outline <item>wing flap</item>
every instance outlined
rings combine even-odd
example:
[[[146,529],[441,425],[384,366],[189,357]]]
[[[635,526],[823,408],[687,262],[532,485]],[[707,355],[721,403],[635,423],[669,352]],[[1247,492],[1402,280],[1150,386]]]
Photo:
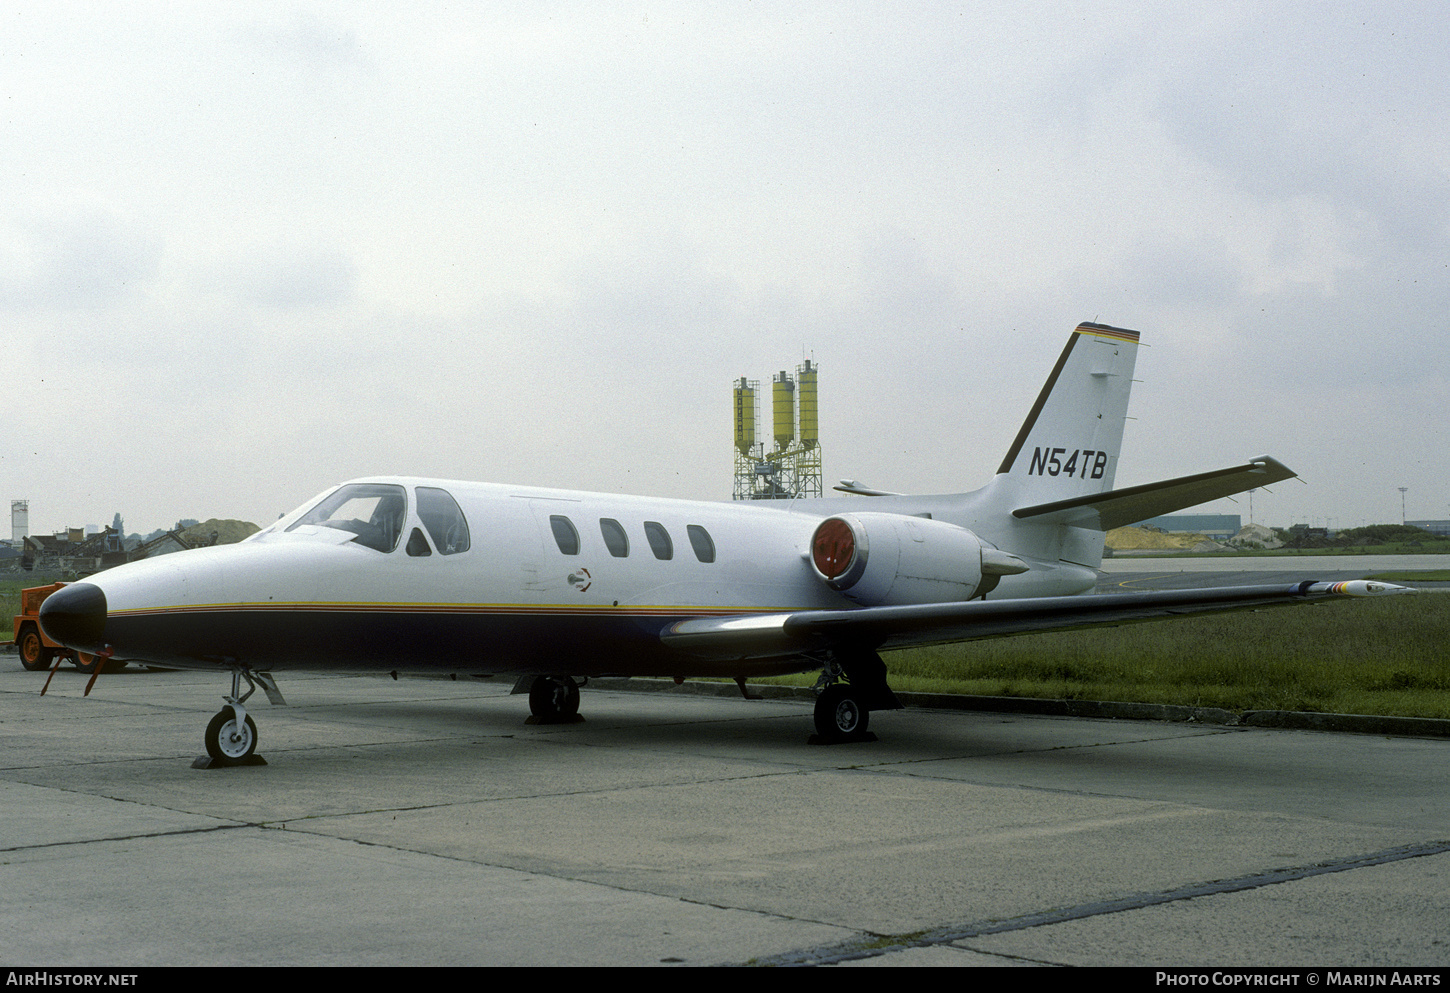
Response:
[[[1198,474],[1016,509],[1012,515],[1019,519],[1031,519],[1036,523],[1058,523],[1105,531],[1128,525],[1297,476],[1294,472],[1270,456],[1261,456],[1245,464]]]
[[[1185,615],[1311,602],[1346,597],[1378,596],[1415,591],[1394,585],[1361,580],[1352,582],[1245,586],[1202,589],[899,606],[744,615],[679,621],[661,631],[661,640],[668,646],[695,657],[723,660],[782,658],[821,651],[840,645],[888,649],[1082,627],[1128,623]]]

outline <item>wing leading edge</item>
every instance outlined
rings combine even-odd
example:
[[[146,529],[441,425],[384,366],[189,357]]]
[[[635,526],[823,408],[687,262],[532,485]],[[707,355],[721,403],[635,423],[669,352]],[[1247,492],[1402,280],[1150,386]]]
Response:
[[[1346,597],[1364,597],[1416,592],[1393,584],[1362,580],[1331,583],[1309,581],[1291,585],[1262,585],[1169,591],[877,607],[848,610],[817,610],[676,621],[659,635],[666,646],[695,657],[722,660],[783,658],[827,650],[843,645],[878,650],[1079,627],[1120,624],[1190,614],[1304,603]]]

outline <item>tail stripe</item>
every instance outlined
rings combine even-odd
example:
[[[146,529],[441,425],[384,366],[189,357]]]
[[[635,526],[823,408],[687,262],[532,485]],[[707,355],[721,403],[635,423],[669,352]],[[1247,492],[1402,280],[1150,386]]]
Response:
[[[1074,331],[1078,334],[1088,334],[1098,337],[1137,344],[1140,338],[1140,332],[1108,326],[1086,322],[1079,325]]]

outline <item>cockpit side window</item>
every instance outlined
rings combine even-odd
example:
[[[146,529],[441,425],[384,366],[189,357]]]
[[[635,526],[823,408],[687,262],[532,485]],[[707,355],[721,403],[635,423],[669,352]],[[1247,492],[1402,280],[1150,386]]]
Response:
[[[353,533],[353,542],[381,552],[391,552],[397,545],[406,513],[406,497],[404,488],[400,485],[376,483],[356,483],[342,486],[285,530],[291,531],[306,525],[329,527]]]
[[[444,556],[467,551],[470,546],[470,533],[466,518],[454,498],[444,489],[433,487],[420,486],[415,489],[418,515],[439,553]]]

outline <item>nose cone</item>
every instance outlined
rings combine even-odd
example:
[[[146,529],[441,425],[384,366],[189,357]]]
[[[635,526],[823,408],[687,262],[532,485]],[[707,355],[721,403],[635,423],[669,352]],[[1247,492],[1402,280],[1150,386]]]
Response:
[[[82,582],[65,586],[49,596],[41,605],[39,619],[42,629],[49,638],[67,647],[93,653],[101,651],[104,647],[104,636],[107,613],[107,602],[104,592],[96,585]]]

